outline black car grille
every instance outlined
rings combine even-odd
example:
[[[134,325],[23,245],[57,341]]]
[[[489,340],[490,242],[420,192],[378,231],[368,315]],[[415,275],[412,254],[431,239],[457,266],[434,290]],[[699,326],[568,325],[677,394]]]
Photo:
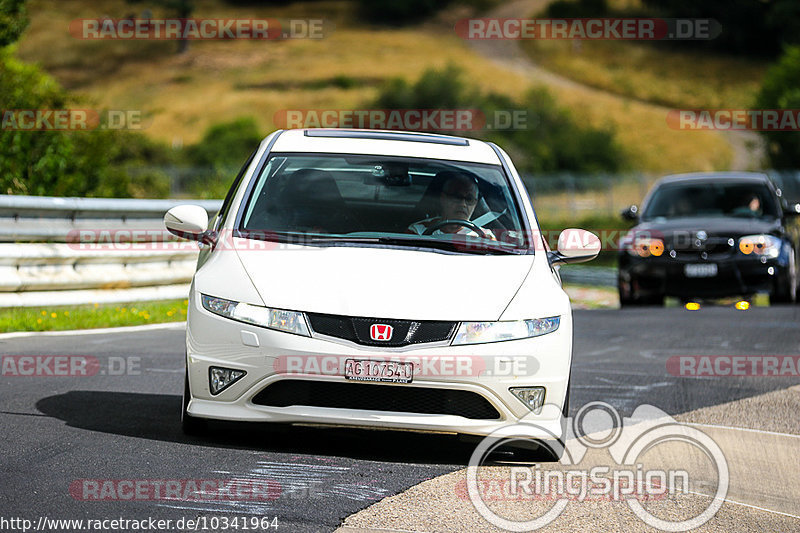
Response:
[[[347,340],[363,345],[370,346],[399,347],[415,344],[446,341],[451,338],[458,324],[457,322],[432,321],[419,321],[354,317],[313,313],[307,313],[311,328],[317,333]],[[391,340],[372,340],[370,333],[370,327],[375,324],[390,325],[393,329]]]
[[[304,406],[412,413],[455,415],[470,419],[489,420],[499,419],[500,415],[490,402],[480,395],[469,391],[397,385],[386,385],[332,382],[322,382],[303,380],[282,380],[267,386],[252,399],[253,404],[275,407]]]
[[[704,252],[708,258],[723,258],[728,256],[735,251],[736,238],[732,246],[729,242],[730,237],[710,237],[704,240],[699,240],[692,236],[692,238],[676,238],[667,240],[665,247],[668,252],[675,251],[677,258],[691,259],[700,257]]]

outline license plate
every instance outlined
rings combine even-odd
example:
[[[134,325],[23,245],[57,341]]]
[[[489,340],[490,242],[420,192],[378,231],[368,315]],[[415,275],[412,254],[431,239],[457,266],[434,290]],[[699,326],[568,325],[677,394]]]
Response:
[[[718,265],[714,263],[706,263],[702,264],[689,264],[685,265],[684,270],[686,276],[695,278],[702,277],[712,277],[717,275],[718,271]]]
[[[413,376],[413,362],[408,362],[347,359],[345,362],[345,378],[353,380],[362,381],[392,382],[399,383],[411,383]]]

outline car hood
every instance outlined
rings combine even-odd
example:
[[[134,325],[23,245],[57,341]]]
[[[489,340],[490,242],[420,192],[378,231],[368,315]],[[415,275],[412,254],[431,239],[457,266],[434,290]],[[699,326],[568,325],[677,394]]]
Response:
[[[280,244],[269,250],[245,250],[246,244],[235,247],[239,258],[265,305],[276,308],[331,314],[383,318],[429,320],[478,321],[498,320],[518,290],[533,265],[533,255],[461,255],[391,248],[341,246],[315,247]]]
[[[656,219],[645,221],[633,228],[633,232],[653,232],[653,237],[658,237],[659,232],[666,237],[682,233],[694,235],[699,231],[704,231],[709,237],[713,236],[736,237],[754,234],[768,234],[777,232],[780,227],[780,220],[776,219],[772,220],[732,217],[686,217],[688,218]]]

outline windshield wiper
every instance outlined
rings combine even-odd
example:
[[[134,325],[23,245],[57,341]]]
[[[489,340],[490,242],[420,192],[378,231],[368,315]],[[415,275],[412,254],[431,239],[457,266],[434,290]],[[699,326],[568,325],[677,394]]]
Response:
[[[412,235],[402,236],[392,236],[369,237],[363,236],[313,237],[309,238],[308,243],[363,243],[414,246],[457,251],[465,253],[493,253],[517,255],[524,253],[525,250],[504,248],[493,241],[475,240],[462,240],[456,241],[425,238]]]
[[[468,253],[479,254],[492,253],[499,254],[520,255],[525,253],[524,249],[503,247],[494,241],[472,239],[466,240],[443,240],[412,235],[383,236],[311,235],[304,233],[284,231],[249,230],[240,230],[236,236],[245,238],[302,245],[307,244],[335,244],[339,243],[399,245],[438,249]]]

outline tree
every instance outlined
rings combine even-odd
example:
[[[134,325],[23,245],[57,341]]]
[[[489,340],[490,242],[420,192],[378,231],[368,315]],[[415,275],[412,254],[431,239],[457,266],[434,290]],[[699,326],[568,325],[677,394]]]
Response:
[[[27,14],[25,8],[25,0],[0,0],[0,49],[17,41],[24,30],[27,26],[28,22]]]
[[[800,109],[800,46],[787,47],[779,61],[768,70],[757,98],[755,106],[759,109]],[[779,169],[800,168],[800,138],[797,131],[761,132],[768,143],[768,156],[773,167]]]

